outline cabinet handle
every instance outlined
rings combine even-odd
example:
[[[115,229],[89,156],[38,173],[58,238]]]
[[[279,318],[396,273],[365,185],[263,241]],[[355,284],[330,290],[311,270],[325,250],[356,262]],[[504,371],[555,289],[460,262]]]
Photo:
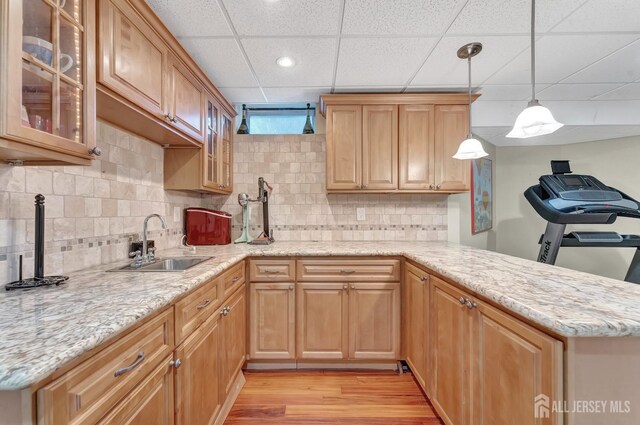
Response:
[[[232,282],[236,282],[240,280],[240,276],[235,276],[234,278],[233,276]]]
[[[272,270],[266,269],[265,268],[264,273],[269,274],[281,274],[281,271],[277,270]]]
[[[355,273],[355,270],[353,270],[341,269],[340,272],[342,274],[351,274]]]
[[[97,156],[101,156],[103,152],[102,149],[96,146],[96,147],[93,148],[87,151],[91,155]]]
[[[229,314],[230,310],[228,306],[225,306],[222,310],[220,314],[223,316],[227,316]]]
[[[437,186],[436,184],[436,189],[439,190],[441,189],[441,185],[439,183]]]
[[[170,361],[170,363],[169,364],[177,369],[178,368],[181,366],[181,360],[179,359],[174,360],[176,361]]]
[[[433,184],[430,184],[429,187],[429,189],[433,190],[435,188]]]
[[[477,307],[477,304],[473,301],[469,299],[466,300],[466,305],[469,310],[473,309]]]
[[[467,300],[463,297],[461,296],[459,299],[459,303],[463,305],[465,304]]]
[[[420,278],[421,282],[422,280],[423,282],[428,280],[428,276],[421,276]]]
[[[369,186],[367,184],[363,184],[362,187],[364,189],[365,189]]]
[[[211,302],[209,299],[206,299],[204,302],[196,307],[199,310],[203,309],[208,306]]]
[[[294,285],[290,285],[289,288],[290,291],[293,291],[294,289]]]
[[[138,366],[144,361],[145,357],[145,356],[144,352],[140,352],[138,355],[136,360],[130,365],[124,368],[119,369],[115,371],[114,376],[114,377],[118,377],[134,369]]]
[[[343,285],[343,290],[348,290],[348,285],[344,284],[346,285]]]
[[[354,284],[353,284],[350,286],[352,287],[350,288],[355,290],[356,289]]]
[[[168,121],[173,122],[173,118],[171,114],[169,113],[165,115],[165,117]]]

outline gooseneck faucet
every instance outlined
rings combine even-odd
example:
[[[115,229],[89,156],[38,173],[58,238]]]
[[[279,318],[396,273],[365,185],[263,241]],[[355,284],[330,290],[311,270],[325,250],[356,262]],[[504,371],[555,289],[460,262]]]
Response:
[[[142,262],[150,262],[150,255],[148,251],[148,241],[147,234],[148,222],[150,218],[156,217],[161,221],[162,225],[162,229],[167,229],[167,226],[163,218],[158,214],[150,214],[145,218],[143,226],[143,233]]]

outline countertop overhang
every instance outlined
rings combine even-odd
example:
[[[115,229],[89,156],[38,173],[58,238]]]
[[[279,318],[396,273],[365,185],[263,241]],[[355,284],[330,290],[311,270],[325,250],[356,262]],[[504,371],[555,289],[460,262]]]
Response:
[[[198,247],[196,253],[175,249],[162,252],[160,256],[205,255],[216,257],[182,273],[104,273],[116,264],[106,265],[71,274],[69,282],[61,287],[0,293],[0,390],[16,390],[29,387],[50,375],[62,366],[134,324],[141,319],[169,305],[177,298],[247,257],[264,256],[402,256],[428,268],[504,308],[558,335],[566,337],[640,337],[640,285],[634,284],[455,244],[434,242],[376,242],[277,242],[268,246],[228,245],[224,246]]]

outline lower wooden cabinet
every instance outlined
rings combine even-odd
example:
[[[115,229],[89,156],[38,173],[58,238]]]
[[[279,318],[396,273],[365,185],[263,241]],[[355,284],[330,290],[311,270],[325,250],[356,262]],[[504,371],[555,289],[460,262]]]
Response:
[[[205,425],[212,424],[216,418],[224,400],[221,395],[220,384],[220,376],[222,369],[221,358],[224,352],[220,331],[222,319],[219,314],[215,314],[205,323],[186,339],[184,343],[176,349],[175,356],[177,364],[175,376],[176,388],[176,425],[201,424]]]
[[[550,418],[535,418],[533,413],[535,408],[535,398],[542,394],[553,400],[562,399],[562,374],[563,346],[561,342],[511,317],[499,310],[485,303],[477,302],[474,313],[472,347],[472,375],[474,379],[471,395],[472,423],[480,425],[503,425],[512,424],[527,425],[558,424],[562,423],[562,414],[550,411]]]
[[[470,423],[469,412],[470,364],[470,350],[469,346],[471,317],[465,305],[465,294],[452,286],[434,277],[431,277],[432,287],[431,299],[432,303],[432,312],[431,319],[432,335],[430,348],[432,361],[431,368],[431,391],[430,398],[445,423],[449,425],[464,425]]]
[[[404,342],[406,360],[414,376],[422,388],[427,392],[427,385],[430,372],[428,355],[429,339],[430,307],[429,274],[411,265],[407,265],[404,277],[403,296],[404,300],[403,311],[405,323]]]
[[[174,425],[174,381],[173,368],[171,364],[171,356],[163,361],[153,372],[98,424],[103,425],[146,425],[150,424],[161,425]]]
[[[348,355],[348,283],[297,283],[297,301],[296,305],[297,315],[297,359],[316,359],[320,360],[335,359],[346,359]]]
[[[514,318],[498,309],[439,279],[431,276],[431,343],[428,349],[431,353],[431,391],[426,392],[446,425],[553,425],[562,423],[562,413],[553,412],[546,418],[535,418],[535,398],[543,395],[552,400],[562,399],[562,372],[563,350],[562,342]]]
[[[249,355],[251,359],[295,359],[295,282],[290,282],[286,283],[251,283],[249,293],[250,304],[249,319]]]
[[[386,360],[395,360],[399,358],[400,350],[400,283],[354,283],[350,285],[349,292],[349,359]]]
[[[246,356],[246,300],[245,287],[243,284],[234,295],[232,295],[224,305],[221,316],[221,359],[222,365],[219,378],[221,394],[225,400],[230,392],[237,374],[241,369],[244,363]]]

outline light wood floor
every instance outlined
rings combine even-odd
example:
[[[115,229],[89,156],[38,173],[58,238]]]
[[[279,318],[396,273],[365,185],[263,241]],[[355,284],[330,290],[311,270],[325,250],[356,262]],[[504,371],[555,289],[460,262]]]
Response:
[[[285,372],[245,372],[246,382],[225,423],[227,425],[247,425],[251,424],[270,425],[280,424],[321,425],[331,424],[342,425],[439,425],[443,424],[409,373],[401,375],[391,371],[372,372],[330,371],[315,371],[309,372],[287,371]]]

